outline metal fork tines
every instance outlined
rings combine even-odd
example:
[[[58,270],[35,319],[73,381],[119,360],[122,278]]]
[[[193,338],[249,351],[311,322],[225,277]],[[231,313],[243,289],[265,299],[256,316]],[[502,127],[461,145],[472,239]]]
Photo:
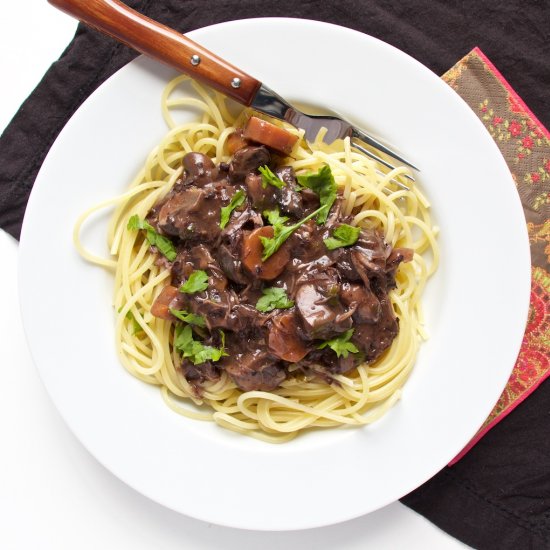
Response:
[[[322,139],[325,143],[330,144],[337,139],[343,139],[349,136],[352,146],[390,170],[397,168],[393,164],[386,160],[369,149],[364,145],[367,145],[391,157],[414,170],[419,171],[419,169],[403,157],[370,135],[354,126],[345,120],[336,116],[308,115],[292,108],[292,112],[287,111],[285,119],[292,124],[305,130],[305,138],[309,141],[314,141],[322,127],[327,129]],[[415,181],[413,177],[408,174],[403,174],[408,180]]]
[[[389,147],[385,145],[375,138],[352,124],[340,116],[326,115],[312,115],[304,113],[291,105],[263,83],[258,90],[250,106],[254,109],[273,117],[286,121],[295,126],[304,130],[306,140],[313,142],[317,137],[321,128],[327,128],[322,138],[325,143],[329,144],[338,139],[350,138],[352,146],[390,170],[396,169],[394,165],[368,148],[370,147],[381,153],[389,156],[414,170],[419,171],[417,167]],[[411,175],[403,174],[408,180],[415,181]]]
[[[338,139],[350,138],[351,146],[390,170],[395,170],[395,166],[363,145],[360,141],[397,160],[415,170],[420,171],[414,165],[385,145],[368,134],[352,125],[345,120],[335,116],[309,115],[292,108],[292,112],[287,111],[287,121],[305,131],[305,136],[308,141],[313,142],[322,128],[326,128],[326,132],[322,136],[322,141],[329,144]],[[395,178],[391,178],[392,182],[403,189],[408,190],[410,188]],[[409,174],[400,175],[415,183],[414,177]]]

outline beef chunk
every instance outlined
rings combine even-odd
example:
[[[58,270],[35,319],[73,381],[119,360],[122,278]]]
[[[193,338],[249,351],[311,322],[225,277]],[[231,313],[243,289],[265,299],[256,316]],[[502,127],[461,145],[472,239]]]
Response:
[[[172,193],[162,205],[158,213],[158,228],[167,235],[178,237],[184,241],[213,243],[219,238],[221,231],[220,224],[221,208],[229,203],[233,195],[237,192],[236,188],[223,179],[215,182],[206,183],[199,187],[195,185],[189,185],[182,187],[179,191]]]
[[[366,361],[371,362],[378,358],[391,344],[398,333],[399,325],[388,297],[386,297],[380,300],[381,310],[381,315],[378,323],[361,323],[357,324],[351,340],[365,355]]]
[[[219,170],[208,156],[200,153],[193,152],[186,154],[183,158],[183,165],[187,178],[186,177],[187,182],[192,182],[199,186],[216,180],[219,174]]]
[[[209,361],[201,364],[195,365],[185,358],[181,364],[181,368],[184,376],[188,382],[195,386],[200,386],[206,381],[214,381],[220,379],[220,372],[218,368]]]
[[[263,146],[249,146],[240,149],[235,152],[230,163],[229,171],[229,175],[232,182],[239,183],[244,182],[247,175],[252,172],[256,172],[260,166],[268,165],[271,159],[271,156],[267,148]]]
[[[310,282],[302,285],[297,289],[295,299],[297,311],[300,318],[303,331],[307,338],[314,339],[329,339],[351,328],[352,324],[352,319],[338,298],[339,287],[335,274],[335,270],[327,270],[323,272],[317,272]]]
[[[363,285],[349,283],[345,282],[340,290],[340,297],[342,302],[347,306],[354,311],[353,315],[353,319],[358,322],[365,323],[374,323],[378,322],[381,316],[381,306],[379,301],[375,294],[368,288]]]
[[[255,390],[270,391],[276,388],[286,377],[286,371],[280,362],[274,361],[264,349],[259,348],[253,351],[248,351],[244,353],[238,353],[233,356],[230,362],[226,361],[225,370],[240,389],[244,391],[251,391]]]

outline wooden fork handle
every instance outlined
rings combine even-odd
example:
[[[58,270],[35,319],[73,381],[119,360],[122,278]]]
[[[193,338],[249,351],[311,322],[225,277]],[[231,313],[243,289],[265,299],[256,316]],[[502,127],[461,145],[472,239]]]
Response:
[[[117,0],[48,0],[51,4],[88,25],[126,44],[148,56],[169,65],[214,88],[244,105],[250,105],[261,83],[252,77],[176,31],[149,18],[140,14]]]

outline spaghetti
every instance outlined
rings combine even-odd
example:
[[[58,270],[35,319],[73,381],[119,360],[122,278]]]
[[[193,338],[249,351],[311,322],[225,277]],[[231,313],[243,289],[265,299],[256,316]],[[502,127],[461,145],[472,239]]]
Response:
[[[132,375],[147,383],[159,386],[164,400],[174,411],[190,418],[213,421],[226,428],[271,442],[282,442],[294,438],[300,431],[310,428],[365,425],[378,419],[400,398],[401,390],[413,367],[420,341],[427,337],[423,324],[421,297],[427,280],[437,268],[439,256],[436,240],[437,228],[432,225],[427,199],[414,184],[409,190],[398,184],[407,170],[403,166],[384,174],[375,161],[352,149],[348,139],[327,147],[320,134],[313,144],[306,144],[301,130],[284,126],[299,139],[286,163],[298,174],[318,170],[325,165],[329,166],[344,200],[343,215],[353,216],[353,225],[380,231],[391,246],[413,249],[413,260],[400,266],[396,275],[396,288],[390,291],[390,299],[399,323],[399,331],[392,345],[374,363],[364,363],[347,373],[334,375],[330,384],[320,379],[292,375],[271,391],[241,391],[223,369],[219,379],[205,383],[200,396],[180,371],[181,357],[174,345],[174,323],[151,315],[151,306],[170,280],[170,270],[151,252],[149,243],[139,232],[127,230],[128,220],[135,215],[143,219],[155,204],[167,194],[182,175],[182,159],[187,153],[198,152],[207,155],[216,163],[228,162],[227,139],[249,116],[246,112],[234,115],[222,95],[204,88],[192,81],[193,95],[175,93],[188,77],[180,76],[169,82],[162,96],[162,113],[170,130],[146,159],[145,165],[124,194],[90,209],[79,218],[74,231],[75,246],[86,260],[114,271],[115,338],[120,361]],[[85,250],[79,239],[81,225],[94,211],[114,205],[114,212],[108,228],[108,244],[112,259],[100,258]],[[200,110],[199,121],[178,124],[174,118],[174,110],[183,109]]]

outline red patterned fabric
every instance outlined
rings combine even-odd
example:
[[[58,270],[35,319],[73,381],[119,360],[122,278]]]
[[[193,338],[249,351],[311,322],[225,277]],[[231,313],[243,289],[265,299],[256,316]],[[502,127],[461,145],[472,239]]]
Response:
[[[530,110],[479,48],[475,48],[448,71],[442,77],[469,105],[482,121],[502,152],[516,184],[525,213],[531,249],[532,279],[529,317],[520,353],[510,378],[505,389],[490,415],[471,442],[450,464],[455,463],[463,456],[493,427],[534,391],[550,374],[550,139],[550,134]]]

